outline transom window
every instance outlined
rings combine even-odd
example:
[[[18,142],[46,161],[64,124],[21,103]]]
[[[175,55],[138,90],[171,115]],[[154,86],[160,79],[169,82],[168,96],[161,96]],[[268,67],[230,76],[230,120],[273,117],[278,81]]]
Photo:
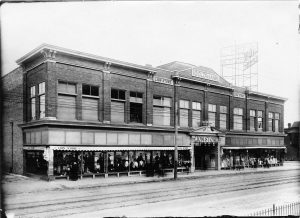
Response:
[[[153,105],[162,106],[166,106],[171,107],[171,98],[167,97],[159,96],[153,96]]]
[[[98,97],[99,95],[99,87],[95,86],[94,86],[83,84],[82,87],[82,93],[83,95],[96,96]]]
[[[143,97],[143,93],[137,92],[130,92],[130,102],[141,103],[142,103]]]
[[[76,84],[67,82],[61,82],[61,80],[58,84],[58,92],[61,93],[75,94],[77,93],[76,90]]]
[[[124,90],[112,89],[111,92],[111,97],[112,99],[125,100],[125,92]]]
[[[208,111],[212,112],[216,112],[216,105],[212,104],[208,104]]]
[[[39,88],[38,93],[41,94],[45,94],[45,82],[43,82],[39,84]]]

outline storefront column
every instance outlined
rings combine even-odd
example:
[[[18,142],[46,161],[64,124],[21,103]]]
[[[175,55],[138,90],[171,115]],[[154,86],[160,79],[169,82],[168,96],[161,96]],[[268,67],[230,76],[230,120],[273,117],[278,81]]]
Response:
[[[53,149],[47,148],[43,151],[47,153],[46,155],[48,155],[48,166],[47,175],[49,180],[52,180],[54,175],[54,153]]]
[[[190,151],[191,163],[190,171],[191,173],[195,172],[195,164],[194,149],[194,143],[191,143],[192,147],[189,151]]]
[[[221,159],[220,150],[221,152],[220,148],[220,144],[219,143],[215,146],[217,146],[217,159],[216,157],[217,161],[216,159],[217,163],[216,166],[216,170],[220,170],[221,168]]]
[[[105,152],[104,157],[104,173],[108,173],[108,152]]]

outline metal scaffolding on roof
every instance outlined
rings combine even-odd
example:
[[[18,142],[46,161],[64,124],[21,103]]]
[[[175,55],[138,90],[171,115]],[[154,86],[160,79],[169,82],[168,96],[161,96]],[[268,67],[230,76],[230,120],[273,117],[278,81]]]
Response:
[[[220,70],[222,77],[235,86],[242,87],[254,91],[258,91],[258,42],[254,43],[248,43],[230,46],[222,48],[220,54]]]

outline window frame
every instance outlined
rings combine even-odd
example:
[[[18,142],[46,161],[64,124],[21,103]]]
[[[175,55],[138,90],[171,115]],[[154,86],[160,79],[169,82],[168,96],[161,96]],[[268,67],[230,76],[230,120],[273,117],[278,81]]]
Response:
[[[86,84],[82,84],[82,96],[85,97],[99,98],[99,94],[100,94],[99,90],[99,86],[92,85]],[[89,93],[91,94],[84,94],[83,89],[84,91],[84,86],[87,87],[88,85],[89,89]],[[96,88],[96,89],[98,93],[98,95],[92,95],[92,88]]]

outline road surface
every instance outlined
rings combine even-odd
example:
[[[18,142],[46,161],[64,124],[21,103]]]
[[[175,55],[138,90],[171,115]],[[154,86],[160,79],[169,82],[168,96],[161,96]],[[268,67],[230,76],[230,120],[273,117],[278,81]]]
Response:
[[[6,199],[6,208],[7,212],[15,214],[15,217],[88,217],[121,216],[149,217],[158,216],[205,216],[228,215],[238,215],[243,216],[262,209],[271,208],[273,204],[280,205],[299,201],[300,197],[300,188],[299,190],[300,176],[298,170],[286,170],[282,171],[276,171],[219,176],[210,176],[206,177],[189,179],[187,178],[175,181],[154,182],[126,185],[77,189],[54,190],[35,193],[21,193],[8,195]]]

